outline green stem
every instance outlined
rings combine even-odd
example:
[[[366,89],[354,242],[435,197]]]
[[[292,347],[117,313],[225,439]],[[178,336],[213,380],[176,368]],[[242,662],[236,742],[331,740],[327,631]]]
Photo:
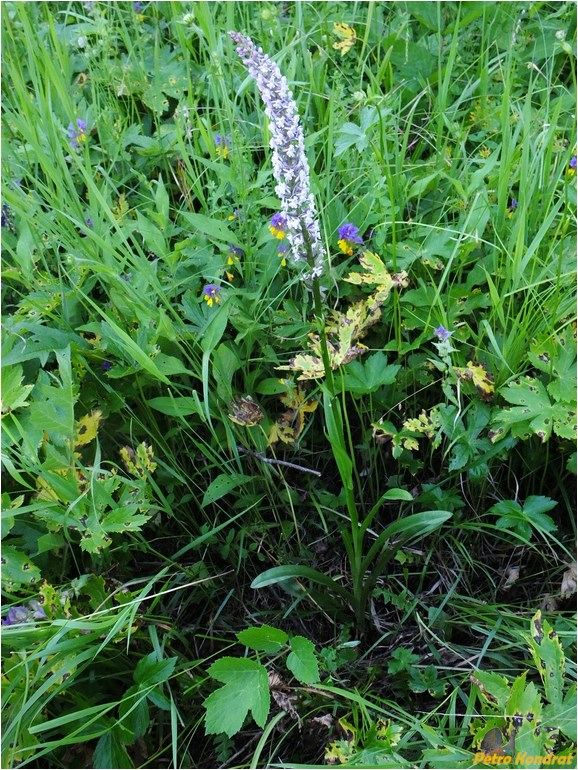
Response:
[[[351,538],[350,542],[352,547],[350,563],[353,587],[354,609],[358,628],[362,631],[365,621],[365,610],[363,602],[363,579],[362,562],[364,533],[359,526],[359,517],[354,497],[352,472],[353,462],[351,451],[351,438],[349,434],[349,453],[347,448],[344,434],[340,438],[340,448],[349,458],[352,466],[347,479],[341,471],[342,464],[338,462],[345,492],[346,503],[351,525]],[[343,412],[340,401],[335,392],[335,382],[328,349],[325,327],[325,317],[318,277],[314,277],[312,283],[314,310],[319,336],[321,352],[326,381],[326,392],[334,425],[343,430]],[[315,267],[308,234],[303,227],[302,232],[310,266]]]

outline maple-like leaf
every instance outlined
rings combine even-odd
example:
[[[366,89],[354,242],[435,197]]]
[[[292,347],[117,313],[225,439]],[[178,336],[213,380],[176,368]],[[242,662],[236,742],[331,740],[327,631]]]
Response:
[[[576,441],[576,408],[565,403],[551,402],[545,387],[539,380],[527,376],[510,383],[500,391],[504,399],[515,406],[498,410],[492,420],[492,429],[489,434],[492,444],[511,431],[514,436],[526,439],[533,433],[539,436],[543,443],[550,438],[552,431],[560,437]]]
[[[224,685],[205,699],[204,706],[206,710],[205,719],[205,730],[207,735],[223,733],[230,737],[239,732],[249,711],[260,728],[264,728],[270,708],[270,695],[267,671],[263,665],[255,661],[243,658],[223,657],[214,662],[208,670],[209,674]]]

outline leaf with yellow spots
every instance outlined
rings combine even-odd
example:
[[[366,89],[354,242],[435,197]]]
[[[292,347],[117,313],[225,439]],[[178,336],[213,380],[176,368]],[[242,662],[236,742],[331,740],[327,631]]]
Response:
[[[79,419],[75,424],[76,437],[74,444],[75,448],[87,445],[89,443],[97,436],[99,425],[103,415],[101,410],[97,409]]]
[[[340,39],[339,41],[333,43],[333,48],[340,51],[342,57],[348,53],[354,45],[357,39],[355,29],[344,22],[334,22],[333,31]]]
[[[421,414],[416,418],[410,418],[403,423],[403,426],[406,430],[423,434],[428,438],[433,438],[435,434],[435,428],[439,425],[439,421],[435,421],[432,417],[432,415],[428,415],[426,411],[422,410]]]
[[[406,288],[409,284],[407,273],[405,271],[395,274],[390,274],[380,257],[372,252],[367,251],[362,253],[359,259],[360,264],[365,271],[360,273],[354,272],[350,273],[344,280],[357,285],[367,284],[377,286],[377,291],[375,298],[381,304],[386,301],[392,288]]]
[[[287,387],[287,393],[279,397],[282,403],[289,408],[276,421],[271,427],[268,440],[269,447],[278,441],[289,444],[295,443],[302,433],[306,423],[306,414],[316,410],[318,402],[314,400],[307,400],[307,393],[300,385],[294,386],[291,380],[283,380]]]
[[[475,364],[470,360],[466,367],[454,367],[454,371],[461,380],[472,382],[478,391],[484,401],[489,401],[493,400],[494,390],[493,375],[488,371],[486,371],[482,365]]]
[[[122,447],[119,454],[129,473],[144,479],[149,475],[153,473],[157,466],[154,460],[154,453],[152,447],[143,441],[137,447],[136,452],[131,447],[127,446]]]

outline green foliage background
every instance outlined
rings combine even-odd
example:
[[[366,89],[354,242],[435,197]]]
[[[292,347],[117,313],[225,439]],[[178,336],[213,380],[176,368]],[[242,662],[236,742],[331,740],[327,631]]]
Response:
[[[322,765],[325,758],[360,766],[470,767],[480,726],[470,667],[490,669],[518,683],[529,666],[527,629],[538,608],[553,611],[566,678],[573,672],[572,571],[575,532],[576,408],[576,21],[573,3],[266,3],[16,3],[2,3],[2,206],[3,312],[2,357],[4,766],[183,767]],[[277,207],[263,106],[226,33],[231,28],[249,35],[277,61],[298,103],[328,262],[322,281],[326,317],[315,320],[310,290],[293,267],[283,265],[268,225]],[[338,249],[338,227],[353,223],[390,273],[408,273],[408,286],[396,288],[363,338],[365,353],[333,373],[344,424],[333,423],[321,376],[301,385],[287,367],[332,316],[368,301],[368,287],[345,279],[361,269],[358,258]],[[219,725],[209,704],[234,702],[243,675],[250,684],[239,711]],[[549,717],[560,732],[553,750],[573,751],[563,712],[575,691]],[[357,40],[343,56],[336,47],[335,22],[351,25]],[[262,421],[231,420],[239,403],[261,412]],[[220,285],[219,301],[211,306],[202,298],[205,284]],[[280,646],[260,648],[265,623]]]

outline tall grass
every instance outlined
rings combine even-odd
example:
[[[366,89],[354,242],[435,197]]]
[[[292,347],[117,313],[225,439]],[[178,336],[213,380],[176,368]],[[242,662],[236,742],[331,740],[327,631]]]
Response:
[[[470,766],[476,699],[468,676],[475,666],[515,677],[527,668],[525,632],[536,609],[551,610],[572,674],[571,589],[566,579],[575,537],[576,42],[573,4],[471,3],[4,3],[2,7],[3,107],[3,486],[4,710],[3,766],[130,767],[322,765],[327,755],[371,766],[382,719],[400,728],[398,744],[380,752],[380,766]],[[268,225],[279,204],[274,190],[267,118],[226,33],[231,28],[249,35],[277,61],[298,102],[328,265],[321,281],[322,309],[297,271],[284,265]],[[202,704],[215,687],[206,669],[217,659],[250,654],[235,634],[265,623],[315,643],[322,679],[312,688],[284,673],[273,712],[262,733],[249,720],[237,737],[205,735]],[[370,285],[347,282],[363,250],[377,254],[390,274],[408,272],[408,287],[393,290],[378,323],[364,329],[363,355],[305,383],[284,369],[332,319],[369,299]],[[358,227],[365,244],[351,255],[338,248],[338,228],[346,222]],[[448,518],[404,543],[403,527],[428,511]],[[341,56],[335,21],[355,29],[355,44]],[[202,296],[207,283],[220,286],[219,302],[209,306]],[[561,736],[556,751],[570,750],[570,740]],[[232,420],[240,403],[251,415]]]

